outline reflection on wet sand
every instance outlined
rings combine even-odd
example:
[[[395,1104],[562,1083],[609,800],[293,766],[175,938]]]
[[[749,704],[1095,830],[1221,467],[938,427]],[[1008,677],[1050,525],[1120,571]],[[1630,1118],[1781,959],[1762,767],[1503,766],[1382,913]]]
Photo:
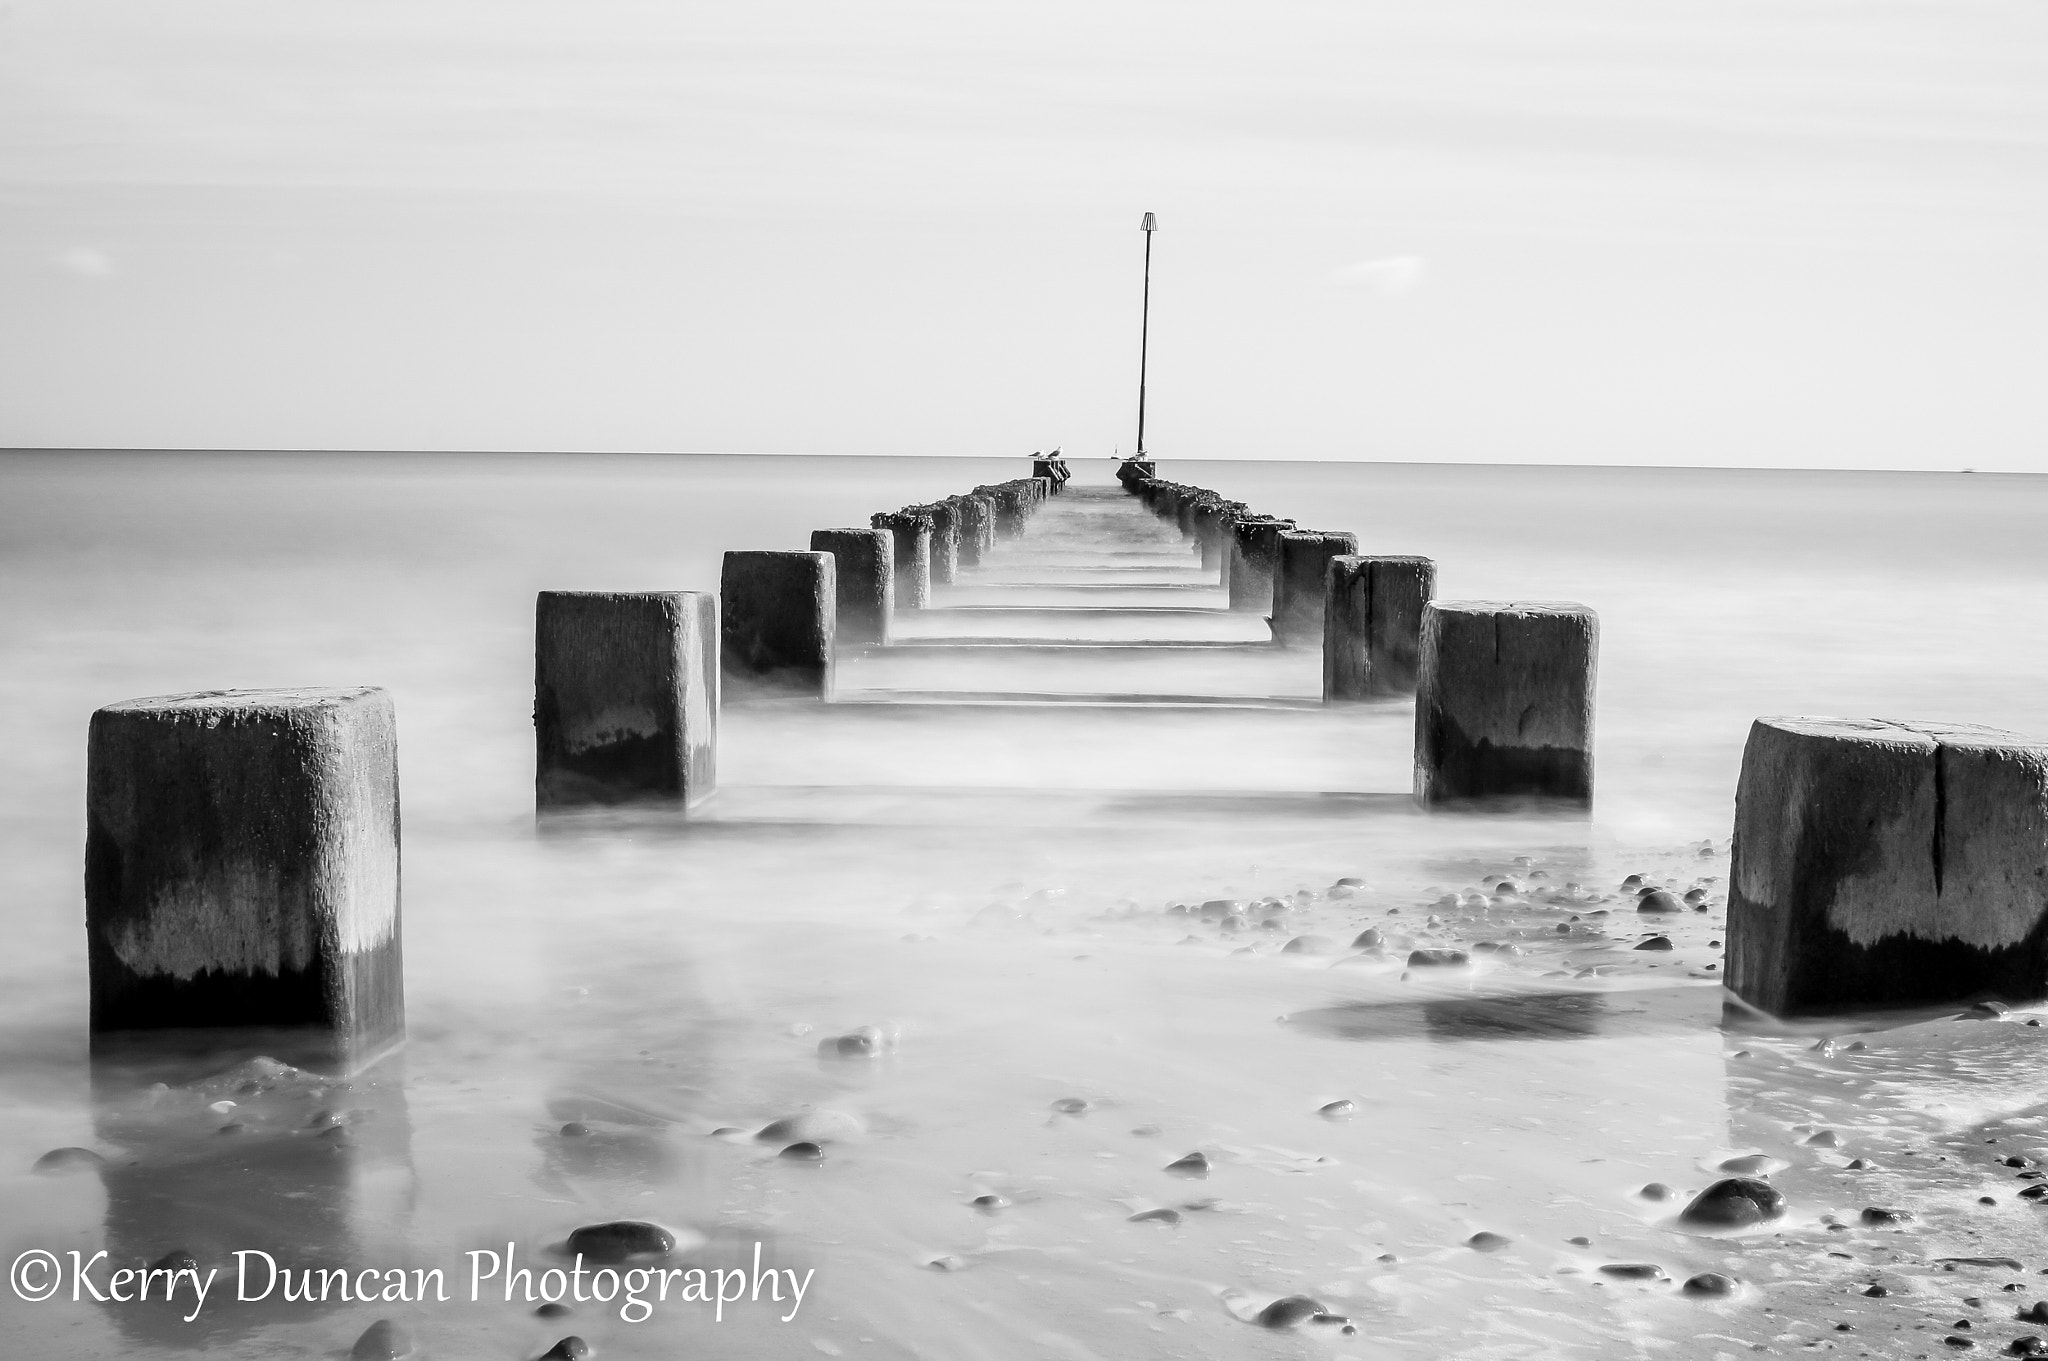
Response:
[[[1650,1035],[1708,1027],[1719,1004],[1718,988],[1681,987],[1519,993],[1426,999],[1382,999],[1292,1013],[1289,1023],[1336,1038],[1369,1041],[1418,1038],[1450,1042],[1516,1040],[1574,1040],[1606,1034]]]

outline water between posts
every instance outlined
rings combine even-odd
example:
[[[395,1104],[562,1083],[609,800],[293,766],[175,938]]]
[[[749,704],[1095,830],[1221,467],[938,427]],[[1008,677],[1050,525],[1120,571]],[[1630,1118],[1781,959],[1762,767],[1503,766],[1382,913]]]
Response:
[[[134,1302],[0,1297],[7,1335],[59,1355],[343,1356],[376,1318],[393,1319],[431,1356],[535,1357],[574,1333],[604,1356],[1738,1355],[1814,1348],[1897,1356],[2007,1347],[2048,1280],[2034,1162],[2048,1157],[2048,1032],[2029,1015],[1867,1017],[1853,1024],[1724,1025],[1719,984],[1732,773],[1749,716],[1786,710],[1941,716],[2045,731],[2042,642],[1995,623],[2041,590],[2048,568],[2002,521],[2041,513],[2031,482],[1988,489],[1973,480],[1213,467],[1201,481],[1440,560],[1446,595],[1575,597],[1603,611],[1600,804],[1593,818],[1421,816],[1406,806],[1406,707],[759,706],[728,711],[720,795],[691,826],[633,813],[531,818],[530,608],[539,587],[709,587],[723,548],[800,546],[808,530],[994,477],[987,463],[884,461],[804,479],[740,461],[324,459],[301,465],[171,455],[127,464],[22,460],[8,464],[4,734],[14,774],[0,798],[10,948],[0,958],[0,1247],[137,1267],[181,1251],[221,1274],[208,1301]],[[351,1080],[248,1061],[261,1044],[154,1064],[88,1064],[78,886],[84,717],[101,701],[182,688],[365,680],[391,686],[401,715],[409,1045]],[[468,1254],[513,1252],[542,1285],[576,1227],[623,1218],[666,1227],[672,1284],[639,1322],[616,1296],[545,1318]],[[443,1272],[448,1300],[235,1300],[237,1249],[303,1267]],[[1677,1219],[1695,1192],[1735,1174],[1766,1175],[1787,1201],[1784,1217],[1740,1231],[1697,1232]],[[755,1270],[755,1244],[783,1299],[689,1299],[689,1272]],[[1930,515],[1938,553],[1896,562],[1907,527]],[[1736,1282],[1730,1294],[1686,1294],[1704,1272]],[[1641,912],[1642,888],[1664,888],[1679,910]],[[1410,963],[1414,951],[1459,951],[1463,964]]]

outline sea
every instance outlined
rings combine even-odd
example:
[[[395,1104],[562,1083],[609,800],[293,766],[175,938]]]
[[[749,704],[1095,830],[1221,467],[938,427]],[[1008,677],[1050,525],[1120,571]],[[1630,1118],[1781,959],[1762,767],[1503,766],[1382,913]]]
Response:
[[[715,795],[688,820],[634,809],[535,817],[532,720],[535,593],[551,589],[716,591],[725,551],[807,548],[810,532],[1029,473],[1026,459],[18,451],[0,456],[0,1261],[0,1330],[18,1354],[72,1357],[542,1357],[666,1358],[1701,1357],[1994,1353],[2048,1330],[2048,1213],[2023,1194],[2048,1154],[2048,1030],[2035,1015],[1886,1014],[1791,1024],[1726,1011],[1719,977],[1734,791],[1750,723],[1784,713],[1966,722],[2048,735],[2048,478],[2023,475],[1159,460],[1159,473],[1388,552],[1432,557],[1440,599],[1576,600],[1600,615],[1593,809],[1426,814],[1410,800],[1413,703],[1319,704],[1319,657],[1264,648],[1257,616],[1233,615],[1179,533],[1116,495],[1111,458],[1071,458],[1075,481],[981,569],[899,618],[902,647],[839,658],[836,701],[725,705]],[[305,1072],[235,1044],[154,1067],[91,1060],[82,885],[87,720],[109,702],[202,689],[382,685],[399,716],[407,1044],[362,1074]],[[1787,1212],[1745,1231],[1700,1233],[1677,1218],[1690,1196],[1735,1171],[1769,1177]],[[575,1230],[622,1219],[661,1226],[670,1251],[576,1270]],[[1635,882],[1694,896],[1682,917],[1638,921]],[[173,1298],[123,1299],[112,1274],[156,1263]],[[1151,564],[1121,577],[1088,557],[1105,532]],[[1414,948],[1465,949],[1468,969],[1409,969]]]

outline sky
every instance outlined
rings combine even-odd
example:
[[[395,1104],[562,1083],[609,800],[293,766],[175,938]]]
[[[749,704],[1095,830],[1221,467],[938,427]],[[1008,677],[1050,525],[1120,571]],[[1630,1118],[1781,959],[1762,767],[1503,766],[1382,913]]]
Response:
[[[1143,211],[1155,211],[1146,446],[1156,457],[2048,470],[2048,8],[2033,0],[1256,0],[744,0],[0,0],[0,447],[325,448],[929,454],[1130,453],[1135,439]]]

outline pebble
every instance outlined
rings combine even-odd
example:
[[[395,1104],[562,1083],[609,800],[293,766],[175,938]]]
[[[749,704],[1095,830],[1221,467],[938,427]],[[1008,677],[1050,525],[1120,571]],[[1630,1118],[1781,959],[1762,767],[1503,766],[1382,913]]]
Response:
[[[1583,1236],[1576,1236],[1565,1240],[1570,1245],[1581,1247],[1589,1247],[1591,1244],[1591,1240]]]
[[[1352,940],[1352,948],[1356,950],[1374,950],[1382,948],[1385,943],[1384,937],[1377,929],[1367,928]]]
[[[675,1236],[660,1226],[642,1221],[615,1221],[579,1227],[568,1236],[567,1249],[571,1254],[581,1254],[595,1262],[616,1262],[632,1256],[666,1254],[675,1248]]]
[[[755,1136],[758,1141],[777,1143],[797,1141],[821,1144],[860,1137],[865,1127],[859,1119],[848,1113],[826,1109],[821,1109],[775,1120],[760,1130]]]
[[[1513,1241],[1506,1236],[1489,1231],[1481,1231],[1469,1236],[1464,1245],[1478,1252],[1494,1252],[1509,1245]]]
[[[1309,1320],[1332,1316],[1328,1309],[1312,1297],[1296,1295],[1281,1298],[1270,1303],[1257,1314],[1255,1320],[1260,1326],[1272,1329],[1287,1329]]]
[[[1879,1207],[1867,1207],[1860,1212],[1859,1220],[1865,1227],[1897,1227],[1913,1221],[1914,1217],[1911,1213],[1906,1211]]]
[[[1452,949],[1427,948],[1412,950],[1406,964],[1411,968],[1426,967],[1463,967],[1469,964],[1469,957],[1465,952]]]
[[[388,1320],[381,1319],[372,1323],[353,1345],[350,1353],[351,1361],[395,1361],[415,1355],[415,1346],[410,1336],[396,1324]]]
[[[975,1197],[971,1202],[972,1206],[985,1213],[994,1213],[1008,1207],[1012,1203],[1000,1195],[992,1193],[986,1193]]]
[[[1706,1272],[1692,1276],[1685,1281],[1681,1288],[1683,1294],[1695,1297],[1722,1297],[1734,1294],[1738,1288],[1735,1279],[1720,1273]]]
[[[928,1260],[925,1264],[928,1269],[943,1272],[957,1272],[966,1269],[967,1264],[965,1260],[955,1255],[943,1255]]]
[[[1622,1279],[1635,1280],[1656,1280],[1660,1281],[1669,1279],[1663,1269],[1658,1265],[1646,1263],[1618,1263],[1601,1265],[1598,1269],[1600,1273]]]
[[[1839,1147],[1840,1142],[1839,1137],[1834,1130],[1820,1130],[1803,1140],[1804,1146],[1832,1148]]]
[[[1518,957],[1522,952],[1515,944],[1483,941],[1475,944],[1473,949],[1475,953],[1492,953]]]
[[[1051,1109],[1058,1113],[1072,1115],[1079,1115],[1090,1109],[1090,1103],[1086,1098],[1072,1097],[1057,1099],[1051,1104]]]
[[[538,1361],[582,1361],[590,1356],[591,1350],[588,1343],[579,1336],[569,1335],[557,1341],[551,1349],[541,1355]]]
[[[1641,942],[1632,948],[1637,951],[1669,951],[1673,949],[1673,944],[1669,937],[1659,935],[1652,937]]]
[[[1766,1175],[1785,1166],[1783,1161],[1761,1153],[1730,1157],[1719,1164],[1720,1170],[1742,1176]]]
[[[785,1147],[777,1154],[778,1158],[786,1160],[813,1162],[822,1161],[825,1155],[821,1146],[814,1142],[799,1141]]]
[[[592,1132],[586,1124],[572,1121],[564,1124],[559,1131],[562,1136],[569,1137],[578,1137],[587,1136]]]
[[[156,1261],[149,1264],[148,1271],[198,1271],[197,1259],[188,1251],[182,1248],[170,1251]]]
[[[1958,1350],[1971,1348],[1975,1345],[1972,1340],[1958,1335],[1950,1335],[1943,1338],[1944,1343],[1950,1347]]]
[[[1156,1208],[1136,1213],[1128,1217],[1128,1221],[1133,1223],[1154,1222],[1169,1224],[1177,1224],[1181,1222],[1181,1215],[1179,1211],[1168,1208]]]
[[[2025,1335],[2011,1341],[2006,1348],[2007,1354],[2017,1356],[2039,1356],[2048,1355],[2048,1342],[2037,1335]]]
[[[550,1319],[568,1316],[572,1311],[569,1305],[558,1302],[547,1302],[540,1305],[533,1311],[534,1316],[545,1319]]]
[[[1340,1099],[1328,1103],[1319,1108],[1318,1114],[1329,1119],[1346,1118],[1356,1113],[1356,1104],[1348,1099]]]
[[[58,1175],[101,1167],[105,1162],[104,1158],[92,1150],[80,1147],[62,1147],[48,1151],[39,1157],[30,1169],[40,1176]]]
[[[854,1058],[878,1056],[885,1046],[885,1036],[878,1027],[864,1026],[844,1035],[829,1037],[819,1042],[818,1051],[821,1056]]]
[[[1227,919],[1236,917],[1244,912],[1246,906],[1239,901],[1218,899],[1204,902],[1199,909],[1199,915],[1205,918],[1216,919]]]
[[[2035,1303],[2017,1311],[2015,1317],[2020,1321],[2048,1324],[2048,1301],[2036,1301]]]
[[[1706,1227],[1741,1227],[1780,1217],[1785,1213],[1784,1196],[1766,1182],[1750,1178],[1732,1177],[1715,1182],[1703,1191],[1681,1212],[1679,1219],[1682,1224]]]
[[[1674,1193],[1671,1187],[1661,1182],[1652,1182],[1643,1186],[1637,1193],[1639,1197],[1647,1200],[1660,1201],[1669,1199]]]
[[[1302,935],[1289,940],[1282,948],[1283,953],[1322,955],[1334,953],[1337,948],[1335,942],[1326,937],[1318,935]]]
[[[1211,1163],[1201,1151],[1194,1151],[1168,1164],[1164,1170],[1170,1174],[1183,1177],[1199,1179],[1208,1177]]]
[[[1685,909],[1677,898],[1667,891],[1658,889],[1644,894],[1638,899],[1637,912],[1650,914],[1679,913]]]
[[[1859,1157],[1851,1160],[1846,1166],[1848,1170],[1871,1170],[1876,1166],[1865,1158]]]

